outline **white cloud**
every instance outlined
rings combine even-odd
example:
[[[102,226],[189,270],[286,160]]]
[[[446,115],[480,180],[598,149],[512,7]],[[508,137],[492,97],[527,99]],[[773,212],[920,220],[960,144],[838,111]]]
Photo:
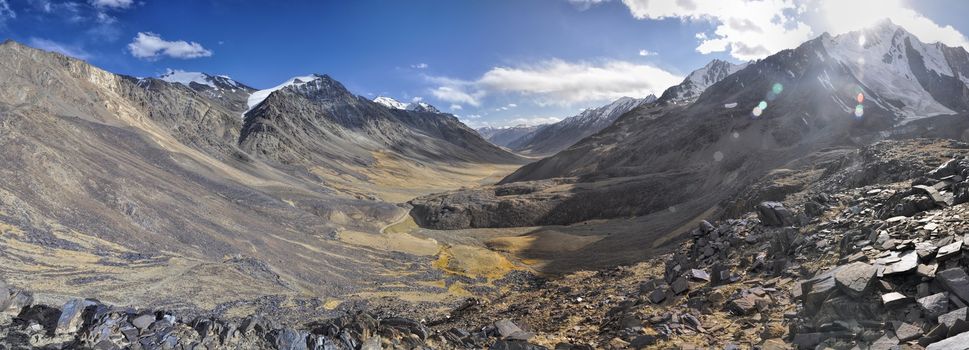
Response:
[[[798,14],[803,13],[804,9],[791,0],[622,0],[633,16],[639,19],[651,19],[656,20],[674,18],[684,21],[706,21],[714,24],[715,28],[712,33],[702,33],[697,36],[700,42],[696,50],[705,54],[715,52],[729,51],[732,56],[741,60],[759,59],[781,50],[794,47],[811,38],[813,34],[811,27],[797,18]]]
[[[682,77],[653,66],[619,61],[609,61],[599,64],[583,62],[568,62],[560,60],[549,60],[535,65],[515,68],[505,67],[494,68],[485,73],[475,84],[486,90],[501,93],[514,93],[533,97],[538,105],[570,105],[582,103],[611,100],[624,96],[643,96],[660,93],[668,87],[680,82]]]
[[[474,106],[481,106],[480,98],[483,97],[484,93],[480,91],[476,92],[469,92],[465,91],[465,87],[461,85],[468,85],[466,84],[458,84],[453,86],[440,86],[435,88],[430,91],[431,94],[440,100],[448,102],[466,104]]]
[[[420,102],[424,99],[422,98],[424,97],[416,96],[411,99],[411,102],[416,103]]]
[[[425,63],[419,63],[411,65],[411,68],[418,69],[425,69],[429,67],[429,65]]]
[[[450,105],[449,109],[455,111],[461,110],[464,108],[459,104],[453,104],[451,105]]]
[[[84,60],[88,59],[92,56],[82,48],[76,46],[59,43],[51,40],[33,37],[28,40],[29,46],[47,51],[56,52],[68,56]]]
[[[939,42],[951,46],[961,46],[969,48],[969,39],[963,34],[950,25],[941,25],[908,7],[901,0],[856,0],[848,1],[820,0],[818,5],[820,21],[819,25],[832,34],[836,35],[872,26],[877,22],[886,18],[903,27],[921,40],[928,43]]]
[[[566,0],[571,4],[578,10],[583,11],[611,0]]]
[[[11,8],[6,0],[0,0],[0,25],[2,25],[9,19],[16,19],[16,12]]]
[[[671,18],[687,21],[709,22],[714,25],[713,31],[697,33],[697,51],[701,53],[728,52],[735,58],[741,60],[759,59],[782,50],[795,47],[823,32],[828,32],[835,35],[868,27],[886,18],[905,28],[925,42],[941,42],[947,45],[969,47],[969,38],[950,25],[942,25],[913,9],[902,0],[667,0],[622,0],[632,15],[639,19],[658,20]]]
[[[607,61],[599,63],[579,62],[570,62],[554,59],[533,64],[514,67],[496,67],[489,70],[476,80],[467,81],[443,77],[427,77],[431,82],[440,85],[430,90],[433,96],[443,101],[477,106],[481,106],[481,99],[488,95],[505,94],[527,97],[540,106],[556,105],[565,106],[595,102],[609,101],[625,96],[644,96],[661,93],[665,89],[682,81],[682,77],[653,66],[620,61]],[[517,107],[517,103],[496,108],[500,110]]]
[[[131,7],[135,2],[132,0],[90,0],[91,5],[101,8],[124,9]]]
[[[199,43],[180,40],[176,41],[167,41],[163,39],[157,34],[149,32],[139,32],[132,42],[127,46],[133,56],[144,59],[156,59],[162,56],[184,59],[204,57],[208,57],[212,55],[212,51],[206,49]]]
[[[638,54],[640,55],[638,56],[654,56],[659,54],[645,49],[641,49]]]

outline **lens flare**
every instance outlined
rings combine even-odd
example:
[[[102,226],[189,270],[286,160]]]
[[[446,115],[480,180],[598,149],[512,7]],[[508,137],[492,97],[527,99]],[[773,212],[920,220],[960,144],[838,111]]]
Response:
[[[767,103],[766,101],[760,101],[757,107],[758,108],[762,110],[765,110],[767,107]]]
[[[859,104],[862,104],[864,101],[864,94],[862,93],[858,93],[858,96],[857,94],[856,99]]]
[[[723,160],[724,156],[723,152],[717,151],[713,154],[714,161],[719,162]]]
[[[752,111],[753,116],[755,117],[759,117],[762,115],[763,111],[764,110],[758,107],[755,107]]]
[[[772,92],[775,94],[780,94],[783,90],[784,88],[782,84],[780,83],[775,83],[772,87]]]
[[[854,113],[855,117],[859,118],[863,117],[864,113],[864,109],[863,105],[860,104],[856,106]]]

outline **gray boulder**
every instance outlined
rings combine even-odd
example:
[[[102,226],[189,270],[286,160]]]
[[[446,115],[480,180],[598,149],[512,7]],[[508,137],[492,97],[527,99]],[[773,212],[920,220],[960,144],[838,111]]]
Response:
[[[758,217],[765,226],[775,226],[779,227],[792,226],[796,223],[795,216],[779,202],[768,202],[761,202],[757,207]]]

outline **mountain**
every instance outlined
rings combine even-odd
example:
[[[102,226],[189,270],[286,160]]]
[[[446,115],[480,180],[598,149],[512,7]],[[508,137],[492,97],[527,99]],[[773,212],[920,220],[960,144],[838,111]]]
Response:
[[[234,111],[244,111],[247,107],[246,102],[250,94],[257,90],[244,84],[238,82],[227,76],[221,75],[210,75],[206,73],[196,72],[188,72],[169,69],[166,73],[161,75],[158,79],[171,83],[175,83],[183,85],[204,94],[220,103],[224,106]]]
[[[431,105],[423,102],[414,102],[410,104],[404,109],[411,111],[423,112],[434,113],[438,114],[441,113],[438,109]]]
[[[548,158],[526,165],[501,181],[501,186],[479,190],[463,190],[415,199],[412,217],[425,227],[448,228],[567,224],[592,219],[655,215],[654,230],[673,229],[696,218],[743,212],[761,200],[781,196],[795,187],[773,184],[768,191],[748,193],[750,185],[800,162],[818,167],[798,174],[805,177],[822,175],[826,166],[837,166],[837,161],[826,162],[837,154],[848,154],[867,144],[889,137],[964,135],[969,131],[965,116],[966,82],[962,75],[966,68],[967,51],[938,44],[923,44],[901,27],[886,21],[873,28],[837,36],[824,34],[793,49],[783,51],[753,63],[709,86],[691,104],[659,103],[635,109],[605,129]],[[663,96],[679,96],[668,90]]]
[[[520,162],[518,157],[487,142],[452,115],[441,113],[428,104],[413,104],[406,109],[392,109],[351,93],[339,82],[326,75],[314,75],[291,79],[270,92],[246,114],[239,140],[240,147],[247,152],[263,159],[277,163],[323,169],[314,172],[324,171],[364,178],[369,177],[359,167],[372,167],[388,159],[413,165],[439,162],[449,164],[464,162],[497,163]]]
[[[922,42],[912,34],[889,21],[884,21],[875,27],[834,37],[826,34],[819,39],[828,57],[847,67],[851,73],[869,93],[864,99],[874,99],[878,106],[886,109],[900,117],[903,123],[931,116],[969,112],[969,76],[969,55],[963,47],[949,47],[940,43],[927,44]],[[818,77],[823,83],[826,77]]]
[[[476,129],[477,132],[488,141],[499,146],[506,147],[511,143],[526,135],[530,134],[546,125],[546,124],[532,126],[522,125],[506,127],[484,127]]]
[[[555,123],[543,126],[534,131],[508,143],[508,147],[523,154],[540,155],[550,155],[567,148],[582,139],[596,133],[612,124],[620,116],[637,107],[654,102],[656,98],[653,94],[640,99],[628,97],[623,97],[601,107],[587,109],[579,114]]]
[[[395,99],[388,97],[383,96],[379,96],[372,100],[374,102],[385,106],[392,109],[407,109],[407,104],[402,103]]]
[[[0,44],[0,160],[0,264],[9,283],[34,289],[39,298],[85,295],[119,305],[148,305],[189,310],[207,310],[270,296],[298,299],[380,292],[383,285],[401,285],[404,280],[432,286],[442,278],[440,270],[415,262],[432,260],[442,249],[436,241],[396,233],[391,243],[381,231],[407,214],[398,203],[440,187],[457,188],[467,182],[486,181],[493,172],[521,164],[521,159],[487,142],[452,116],[439,113],[389,109],[350,93],[337,81],[322,75],[295,78],[270,90],[255,91],[231,105],[214,92],[253,91],[243,85],[206,74],[174,74],[144,79],[110,73],[80,60],[7,41]],[[441,293],[441,289],[416,287],[418,293]]]
[[[714,59],[705,66],[690,73],[681,83],[666,90],[658,100],[662,103],[671,103],[678,104],[689,103],[698,98],[700,94],[710,86],[722,80],[728,76],[746,67],[749,63],[736,65],[719,59]]]

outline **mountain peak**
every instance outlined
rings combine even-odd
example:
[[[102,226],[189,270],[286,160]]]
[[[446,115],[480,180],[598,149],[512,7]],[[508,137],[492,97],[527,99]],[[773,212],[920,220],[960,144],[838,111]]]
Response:
[[[400,109],[402,110],[407,109],[407,104],[399,101],[393,98],[384,96],[379,96],[371,100],[374,102],[384,106],[391,109]]]
[[[659,100],[672,103],[687,103],[692,101],[699,97],[702,92],[712,85],[732,74],[746,67],[750,63],[734,64],[724,60],[714,59],[704,66],[690,73],[681,84],[668,88],[662,95]]]
[[[319,95],[322,93],[327,96],[346,95],[351,93],[339,82],[328,75],[315,73],[310,75],[293,77],[274,87],[253,92],[249,97],[247,102],[248,110],[252,110],[274,92],[284,89],[292,89],[305,95]]]
[[[440,111],[433,106],[427,103],[423,102],[415,102],[410,104],[405,108],[408,110],[420,112],[441,113]]]
[[[193,89],[193,84],[209,87],[215,89],[232,89],[253,90],[252,88],[236,81],[226,75],[212,75],[201,72],[188,72],[180,70],[167,69],[166,73],[160,74],[159,79],[170,83],[176,83],[184,85]]]

